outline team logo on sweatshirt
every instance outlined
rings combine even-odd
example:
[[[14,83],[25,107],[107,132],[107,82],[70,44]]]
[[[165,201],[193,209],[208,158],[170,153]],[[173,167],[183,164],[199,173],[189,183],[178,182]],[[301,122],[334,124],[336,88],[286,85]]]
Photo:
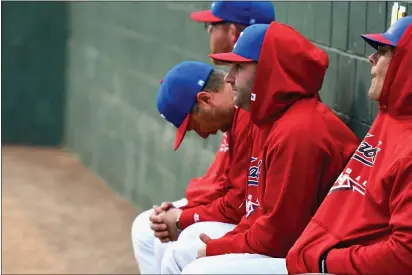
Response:
[[[256,202],[253,202],[252,199],[252,195],[250,194],[249,193],[248,198],[246,201],[246,218],[247,218],[256,211],[256,209],[260,206],[259,201],[260,200],[256,200]]]
[[[369,134],[367,134],[365,138],[359,146],[358,148],[352,157],[354,159],[358,161],[367,166],[372,167],[376,159],[377,155],[381,150],[379,147],[382,143],[380,140],[377,145],[375,145],[371,144],[366,141],[367,138],[373,137],[373,135]]]
[[[257,186],[259,182],[260,169],[261,163],[262,165],[262,160],[257,160],[259,159],[255,157],[251,157],[251,164],[249,168],[248,181],[248,185],[255,186]]]
[[[366,191],[367,180],[362,180],[360,176],[356,177],[351,177],[352,169],[348,168],[346,168],[339,176],[338,178],[332,187],[329,192],[329,194],[333,192],[339,191],[350,190],[360,193],[361,195],[365,195]]]

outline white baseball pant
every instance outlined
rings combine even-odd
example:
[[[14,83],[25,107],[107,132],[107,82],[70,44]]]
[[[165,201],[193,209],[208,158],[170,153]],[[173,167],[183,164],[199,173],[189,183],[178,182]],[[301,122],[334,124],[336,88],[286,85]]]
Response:
[[[227,255],[214,256],[201,258],[194,261],[189,264],[183,269],[181,274],[288,274],[285,259],[277,258],[273,258],[258,254],[225,254]]]
[[[161,274],[180,274],[187,265],[196,260],[198,251],[198,249],[205,244],[199,239],[199,234],[204,233],[213,239],[220,238],[228,232],[232,230],[237,225],[218,222],[199,222],[188,227],[182,231],[177,241],[168,247],[164,253],[163,259],[161,265]]]
[[[160,240],[155,237],[153,231],[150,227],[150,222],[149,218],[154,210],[150,209],[139,214],[133,222],[132,227],[131,233],[132,239],[132,244],[135,258],[139,266],[140,274],[160,274],[160,267],[163,255],[167,247],[171,245],[174,242],[165,243],[161,243]],[[187,201],[184,197],[183,199],[173,202],[173,205],[178,208],[183,206],[187,204]]]

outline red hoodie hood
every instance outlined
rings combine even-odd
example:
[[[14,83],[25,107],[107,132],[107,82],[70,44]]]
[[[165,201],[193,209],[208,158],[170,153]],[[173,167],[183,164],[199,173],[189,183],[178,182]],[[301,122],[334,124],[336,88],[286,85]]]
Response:
[[[412,25],[407,28],[407,29],[395,49],[385,80],[379,104],[382,111],[387,111],[392,116],[399,119],[410,119],[412,116],[412,54],[411,50],[412,48]]]
[[[254,101],[251,102],[250,110],[251,118],[255,124],[261,125],[278,117],[291,105],[299,99],[307,97],[318,96],[318,92],[321,88],[328,65],[328,57],[326,53],[317,47],[291,27],[280,23],[271,23],[265,35],[259,59],[254,83],[253,92],[256,96]]]

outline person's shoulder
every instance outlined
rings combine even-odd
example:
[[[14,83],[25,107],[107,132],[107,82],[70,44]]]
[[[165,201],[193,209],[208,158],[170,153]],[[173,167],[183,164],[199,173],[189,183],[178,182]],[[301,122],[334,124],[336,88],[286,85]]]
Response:
[[[272,126],[270,138],[279,137],[289,142],[295,142],[318,143],[321,141],[326,139],[329,135],[328,128],[333,124],[339,123],[339,119],[327,106],[320,102],[313,104],[301,104],[291,109]]]

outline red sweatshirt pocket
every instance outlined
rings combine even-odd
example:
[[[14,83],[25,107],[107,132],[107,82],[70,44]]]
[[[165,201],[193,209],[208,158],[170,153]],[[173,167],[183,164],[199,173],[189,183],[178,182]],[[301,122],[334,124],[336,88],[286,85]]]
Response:
[[[322,255],[339,243],[339,238],[328,232],[326,228],[316,220],[312,219],[302,234],[288,253],[286,260],[287,267],[289,274],[310,273],[316,273],[320,272],[319,267],[319,262]]]

